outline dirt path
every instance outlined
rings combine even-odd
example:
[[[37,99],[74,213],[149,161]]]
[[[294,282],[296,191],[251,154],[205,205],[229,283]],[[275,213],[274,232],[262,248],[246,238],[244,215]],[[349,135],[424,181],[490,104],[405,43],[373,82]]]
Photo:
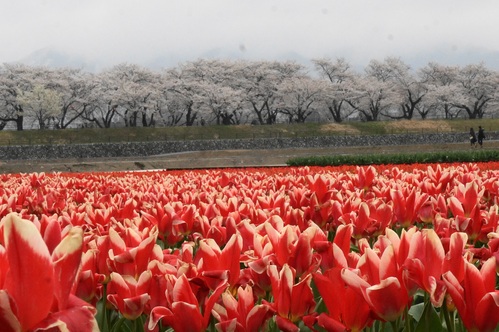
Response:
[[[60,172],[98,172],[136,170],[171,169],[191,169],[237,167],[272,166],[286,166],[286,161],[293,157],[301,157],[319,155],[360,154],[441,151],[447,151],[470,150],[469,145],[462,143],[454,144],[416,145],[392,146],[369,146],[322,148],[294,148],[274,150],[236,150],[214,151],[200,151],[177,153],[145,157],[121,158],[77,159],[43,160],[32,160],[0,161],[0,173]],[[499,149],[499,141],[488,141],[483,149]]]

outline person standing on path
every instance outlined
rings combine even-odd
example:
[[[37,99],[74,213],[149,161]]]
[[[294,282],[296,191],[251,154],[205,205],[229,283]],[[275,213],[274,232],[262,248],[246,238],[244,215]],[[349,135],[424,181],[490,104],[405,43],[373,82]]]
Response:
[[[484,130],[480,125],[479,128],[477,136],[478,143],[481,149],[483,146],[483,141],[485,138]]]
[[[472,126],[470,129],[469,137],[470,135],[470,141],[471,147],[476,147],[477,138],[474,130]]]

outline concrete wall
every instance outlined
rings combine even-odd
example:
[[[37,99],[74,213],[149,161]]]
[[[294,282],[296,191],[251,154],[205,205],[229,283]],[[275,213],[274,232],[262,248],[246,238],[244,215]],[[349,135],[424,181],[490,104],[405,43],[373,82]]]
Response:
[[[244,149],[275,149],[299,147],[371,146],[446,143],[461,143],[465,144],[469,142],[467,133],[436,133],[432,134],[401,134],[365,136],[357,135],[299,138],[276,138],[205,140],[181,141],[136,142],[128,143],[100,143],[86,144],[52,145],[0,146],[0,160],[25,160],[48,159],[79,158],[122,157],[153,155],[190,151]],[[487,132],[487,140],[494,140],[499,139],[499,132]]]

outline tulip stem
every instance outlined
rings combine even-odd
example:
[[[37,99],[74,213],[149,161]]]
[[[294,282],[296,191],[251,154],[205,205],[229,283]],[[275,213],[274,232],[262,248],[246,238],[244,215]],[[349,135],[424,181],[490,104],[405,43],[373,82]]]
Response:
[[[404,311],[404,316],[405,326],[405,330],[408,332],[412,332],[412,328],[409,313],[407,305]]]
[[[399,319],[395,319],[397,320],[391,321],[390,322],[392,329],[393,332],[397,332],[399,331],[399,327],[398,325]]]
[[[446,323],[447,329],[448,332],[454,332],[455,328],[453,322],[451,322],[450,315],[450,314],[447,308],[447,306],[445,303],[441,306],[444,317]]]
[[[107,297],[106,292],[106,285],[103,285],[103,294],[101,299],[102,303],[102,310],[101,323],[100,325],[101,331],[109,331],[108,320],[107,316],[106,297]]]
[[[138,332],[140,332],[144,330],[144,316],[142,315],[135,319],[134,322],[133,331]]]
[[[121,317],[118,321],[113,327],[112,330],[113,332],[116,331],[121,331],[121,327],[123,323],[124,323],[126,319],[123,317]]]

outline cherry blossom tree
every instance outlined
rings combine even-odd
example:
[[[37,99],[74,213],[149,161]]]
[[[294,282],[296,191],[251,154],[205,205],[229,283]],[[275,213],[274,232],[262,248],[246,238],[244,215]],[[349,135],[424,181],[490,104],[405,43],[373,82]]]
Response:
[[[420,114],[426,116],[430,111],[435,113],[435,116],[443,115],[446,119],[458,117],[462,110],[462,109],[455,106],[455,101],[459,98],[460,90],[457,84],[457,78],[459,67],[455,66],[447,66],[432,62],[430,62],[424,67],[420,69],[419,74],[421,81],[425,86],[428,92],[420,105],[418,105],[418,110]]]
[[[200,86],[200,92],[199,96],[200,109],[206,109],[211,113],[214,118],[214,122],[218,125],[222,124],[226,125],[235,124],[240,124],[242,120],[243,108],[243,96],[240,90],[236,90],[228,86],[217,84],[205,84],[204,86]]]
[[[63,68],[61,69],[55,69],[50,87],[59,93],[61,101],[61,108],[58,114],[54,115],[55,124],[56,128],[63,129],[77,123],[82,124],[82,117],[90,106],[89,99],[91,93],[95,86],[95,81],[92,74],[79,69]]]
[[[416,110],[417,105],[421,102],[426,92],[425,86],[420,81],[416,75],[412,72],[410,66],[403,62],[400,58],[392,57],[387,57],[381,62],[376,60],[372,60],[366,69],[368,75],[375,77],[384,82],[388,82],[392,83],[394,92],[400,95],[400,106],[396,109],[399,111],[396,115],[386,114],[388,117],[398,119],[412,119]]]
[[[303,66],[294,62],[202,59],[192,61],[158,72],[133,64],[120,64],[96,74],[70,68],[54,69],[14,64],[0,65],[0,130],[13,122],[19,131],[31,124],[40,128],[65,128],[78,125],[93,125],[105,128],[115,125],[134,126],[217,124],[239,124],[243,123],[272,124],[282,121],[303,122],[313,114],[340,122],[357,114],[363,121],[373,121],[388,117],[394,119],[411,119],[417,114],[424,119],[432,116],[480,118],[499,103],[499,74],[481,64],[459,67],[430,63],[415,73],[400,58],[388,57],[382,61],[372,60],[362,73],[356,73],[345,59],[312,59],[320,78],[310,76]]]
[[[375,121],[379,120],[380,116],[388,113],[399,105],[400,105],[400,95],[395,90],[393,83],[389,81],[384,81],[375,76],[367,74],[362,76],[358,75],[355,79],[354,89],[351,90],[349,99],[346,101],[351,107],[358,111],[361,120],[366,121]]]
[[[177,124],[188,126],[193,126],[198,119],[199,115],[196,103],[196,96],[198,92],[198,85],[195,79],[195,74],[189,69],[187,65],[181,65],[177,68],[169,69],[162,75],[162,79],[165,84],[163,89],[166,102],[166,106],[169,114],[169,118],[168,123]]]
[[[147,127],[154,124],[154,116],[156,112],[154,100],[159,97],[159,85],[160,75],[144,67],[132,64],[123,63],[115,66],[109,70],[109,76],[114,82],[117,89],[117,103],[122,111],[122,115],[126,127],[137,127],[140,120],[143,127]]]
[[[285,80],[280,84],[279,88],[280,102],[279,106],[280,112],[288,118],[288,123],[303,123],[313,112],[317,113],[320,106],[319,103],[323,86],[320,81],[311,78],[304,75],[302,76],[295,76]]]
[[[350,96],[352,88],[354,73],[351,68],[351,65],[343,58],[338,58],[334,61],[330,59],[325,58],[321,59],[316,59],[312,60],[316,69],[323,80],[327,81],[329,84],[324,85],[321,92],[322,100],[330,114],[335,122],[340,123],[345,119],[351,116],[355,111],[346,101]]]
[[[96,85],[94,89],[92,89],[88,97],[88,102],[89,104],[82,116],[83,119],[89,123],[101,128],[110,128],[122,114],[120,110],[120,96],[119,87],[110,70],[104,70],[104,71],[94,76],[92,84]]]
[[[51,127],[51,124],[55,124],[55,119],[61,107],[61,96],[54,90],[48,89],[41,85],[35,85],[31,91],[27,91],[21,92],[17,99],[25,112],[30,112],[36,120],[39,129],[47,129]]]
[[[478,64],[470,64],[460,69],[456,77],[456,83],[461,93],[459,95],[461,98],[455,100],[453,104],[456,107],[465,111],[470,119],[482,118],[485,113],[488,104],[497,100],[499,96],[499,75],[495,72],[485,67],[483,63]]]
[[[198,107],[209,123],[224,124],[240,124],[243,119],[245,102],[243,92],[239,87],[237,75],[240,67],[238,62],[223,60],[199,60],[191,64],[196,69],[196,99]]]
[[[0,69],[0,120],[4,125],[9,122],[14,122],[17,130],[24,130],[25,117],[29,115],[25,111],[19,99],[23,94],[31,92],[36,85],[43,85],[47,80],[47,76],[48,70],[43,67],[33,67],[21,64],[4,64]]]
[[[241,62],[237,74],[239,80],[238,87],[242,90],[247,102],[252,110],[256,118],[256,122],[260,124],[272,124],[276,123],[279,110],[277,104],[279,101],[278,87],[283,81],[301,73],[305,68],[295,62],[261,61],[251,62]]]

